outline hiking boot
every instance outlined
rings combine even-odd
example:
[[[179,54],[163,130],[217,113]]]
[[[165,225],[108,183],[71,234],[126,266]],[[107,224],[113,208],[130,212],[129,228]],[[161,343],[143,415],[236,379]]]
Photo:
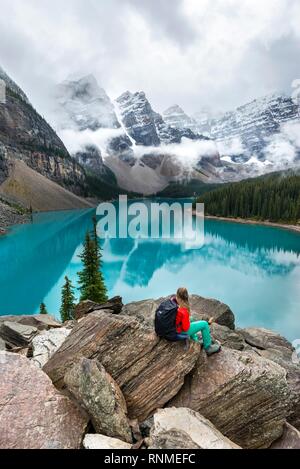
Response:
[[[219,343],[215,343],[213,344],[212,344],[205,350],[208,357],[209,356],[210,356],[221,351],[221,345]]]

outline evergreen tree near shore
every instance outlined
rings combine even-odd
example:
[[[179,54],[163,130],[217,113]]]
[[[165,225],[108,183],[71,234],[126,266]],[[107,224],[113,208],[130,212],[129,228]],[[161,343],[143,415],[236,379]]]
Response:
[[[99,303],[104,303],[108,300],[107,291],[101,270],[102,263],[101,260],[102,256],[101,249],[98,239],[97,232],[97,225],[96,216],[93,219],[93,230],[91,234],[87,232],[85,240],[83,252],[80,257],[83,264],[83,270],[78,273],[79,277],[80,293],[81,291],[80,301],[90,300]]]
[[[60,311],[61,318],[62,322],[65,322],[74,319],[75,300],[74,289],[70,280],[66,275],[65,279],[65,283],[62,289],[62,299]]]
[[[197,201],[205,204],[205,214],[210,215],[224,217],[241,218],[259,220],[267,220],[273,222],[298,223],[300,219],[300,175],[292,172],[275,173],[265,176],[225,185],[219,189],[203,194]]]
[[[46,308],[46,305],[43,303],[41,303],[40,308],[40,314],[48,314],[48,312]]]

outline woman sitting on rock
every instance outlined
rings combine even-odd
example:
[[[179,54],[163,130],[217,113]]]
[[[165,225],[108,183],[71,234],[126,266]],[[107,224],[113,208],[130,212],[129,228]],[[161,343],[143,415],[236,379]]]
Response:
[[[167,299],[162,302],[157,309],[155,315],[155,330],[157,335],[162,338],[174,342],[180,341],[182,340],[187,342],[186,344],[188,348],[188,341],[190,338],[198,343],[199,341],[198,333],[201,332],[203,341],[203,345],[207,355],[211,355],[220,351],[222,347],[217,343],[213,343],[211,338],[210,329],[210,325],[213,321],[212,318],[209,322],[205,321],[193,321],[190,317],[190,308],[188,292],[186,288],[179,288],[177,292],[176,296]]]
[[[197,342],[199,342],[198,332],[201,332],[203,341],[203,345],[206,352],[208,356],[217,353],[221,350],[221,346],[217,343],[212,343],[212,340],[210,330],[210,325],[213,321],[212,318],[209,322],[205,321],[193,321],[190,316],[190,311],[189,296],[188,292],[186,288],[179,288],[177,292],[176,296],[173,300],[178,304],[178,308],[176,318],[176,328],[179,340],[188,337]]]

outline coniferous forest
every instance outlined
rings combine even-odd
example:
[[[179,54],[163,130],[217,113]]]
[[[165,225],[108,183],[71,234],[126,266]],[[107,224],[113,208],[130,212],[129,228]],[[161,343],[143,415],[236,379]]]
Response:
[[[206,215],[225,217],[241,218],[259,220],[267,220],[273,222],[281,222],[293,224],[297,224],[300,219],[300,173],[296,173],[291,171],[287,171],[242,181],[237,183],[227,184],[216,190],[204,194],[196,200],[205,204],[205,211]]]

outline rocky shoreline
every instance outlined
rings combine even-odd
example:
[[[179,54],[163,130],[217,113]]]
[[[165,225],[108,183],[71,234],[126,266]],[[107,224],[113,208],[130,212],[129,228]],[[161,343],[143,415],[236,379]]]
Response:
[[[209,449],[300,448],[300,364],[296,362],[292,345],[284,338],[269,330],[254,328],[236,329],[234,314],[228,306],[218,301],[193,295],[191,301],[193,318],[204,319],[213,316],[212,334],[222,345],[221,353],[208,358],[198,343],[192,342],[187,350],[182,343],[171,343],[160,339],[154,334],[153,321],[155,311],[161,299],[136,302],[124,306],[118,297],[101,306],[88,301],[77,306],[75,320],[62,324],[49,315],[0,317],[0,369],[1,373],[0,394],[0,448],[57,448],[115,449],[119,448],[152,449]]]
[[[0,235],[6,234],[9,228],[14,225],[21,224],[25,224],[30,222],[30,215],[27,210],[22,210],[18,208],[11,205],[5,201],[0,199]]]

